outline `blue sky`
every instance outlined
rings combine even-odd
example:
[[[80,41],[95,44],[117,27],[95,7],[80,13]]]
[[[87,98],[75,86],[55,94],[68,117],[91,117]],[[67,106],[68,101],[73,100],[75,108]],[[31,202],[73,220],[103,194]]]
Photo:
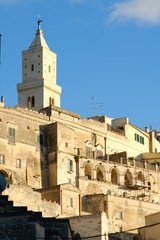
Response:
[[[62,86],[61,107],[80,114],[81,117],[86,117],[103,114],[115,118],[127,116],[129,117],[130,122],[142,128],[152,125],[152,127],[160,129],[159,95],[160,85],[160,0],[22,0],[0,0],[0,32],[2,35],[2,42],[0,74],[0,95],[5,95],[5,106],[15,106],[17,103],[17,97],[16,84],[21,81],[21,51],[27,50],[35,35],[37,27],[37,19],[39,13],[43,21],[41,25],[45,39],[51,50],[57,53],[57,81],[58,85]]]

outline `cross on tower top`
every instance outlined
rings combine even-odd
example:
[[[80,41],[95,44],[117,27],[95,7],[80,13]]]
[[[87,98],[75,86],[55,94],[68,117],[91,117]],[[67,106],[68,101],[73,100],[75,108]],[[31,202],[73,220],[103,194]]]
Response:
[[[40,15],[38,15],[38,22],[37,20],[38,25],[38,29],[40,29],[40,23],[43,21],[40,19]]]

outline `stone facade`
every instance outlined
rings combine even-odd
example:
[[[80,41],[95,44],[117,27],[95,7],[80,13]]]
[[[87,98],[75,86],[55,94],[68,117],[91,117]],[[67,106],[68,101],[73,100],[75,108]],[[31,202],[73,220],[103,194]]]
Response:
[[[80,118],[79,114],[71,112],[60,107],[60,99],[61,89],[56,82],[56,55],[51,52],[44,39],[39,24],[38,29],[35,37],[28,50],[23,52],[22,61],[22,83],[17,85],[18,93],[18,105],[14,108],[9,108],[5,106],[3,96],[0,103],[0,176],[4,178],[8,186],[4,193],[9,195],[10,199],[14,200],[16,205],[27,205],[29,209],[41,211],[44,216],[55,217],[76,217],[72,219],[84,219],[84,222],[98,214],[100,220],[102,211],[104,214],[104,222],[102,221],[99,229],[95,234],[105,233],[102,229],[107,223],[107,231],[112,232],[130,229],[133,226],[142,226],[144,223],[144,215],[159,211],[160,161],[160,153],[159,133],[152,130],[149,132],[148,127],[144,130],[130,123],[127,117],[123,118],[113,119],[106,116],[97,116],[89,118]],[[117,211],[124,217],[118,220],[116,218]],[[91,233],[80,230],[86,236]],[[126,220],[133,215],[132,222]],[[73,230],[78,228],[73,222]],[[15,194],[18,190],[19,195]],[[125,211],[127,205],[127,213]]]

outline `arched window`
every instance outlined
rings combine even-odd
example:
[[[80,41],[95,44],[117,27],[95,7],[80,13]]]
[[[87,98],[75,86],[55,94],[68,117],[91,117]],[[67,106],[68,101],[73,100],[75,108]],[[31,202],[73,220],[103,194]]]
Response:
[[[103,182],[104,181],[104,177],[101,169],[100,168],[99,166],[96,171],[97,179],[99,181]]]
[[[51,97],[49,97],[49,106],[51,106]]]
[[[52,107],[54,104],[54,98],[52,98]]]
[[[145,185],[145,180],[144,175],[140,172],[138,175],[137,180],[137,185],[139,186],[141,186]]]
[[[31,99],[32,98],[28,97],[28,108],[31,108]]]
[[[87,177],[90,181],[91,179],[91,166],[88,164],[85,165],[84,173],[85,177]]]
[[[36,97],[32,96],[32,107],[36,106],[35,105],[35,98]]]
[[[129,187],[130,186],[133,184],[133,178],[132,174],[128,169],[127,172],[125,174],[125,185]]]
[[[117,172],[114,167],[111,172],[111,180],[112,184],[118,184],[117,179]]]
[[[51,66],[48,66],[48,71],[51,72]]]

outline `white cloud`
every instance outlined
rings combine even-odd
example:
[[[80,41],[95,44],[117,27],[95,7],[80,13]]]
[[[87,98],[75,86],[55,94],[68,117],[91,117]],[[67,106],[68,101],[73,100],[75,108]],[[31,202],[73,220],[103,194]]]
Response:
[[[118,22],[135,21],[138,23],[145,23],[149,24],[156,25],[160,24],[160,0],[125,0],[122,2],[117,2],[112,5],[113,8],[109,16],[109,23],[114,22]]]

